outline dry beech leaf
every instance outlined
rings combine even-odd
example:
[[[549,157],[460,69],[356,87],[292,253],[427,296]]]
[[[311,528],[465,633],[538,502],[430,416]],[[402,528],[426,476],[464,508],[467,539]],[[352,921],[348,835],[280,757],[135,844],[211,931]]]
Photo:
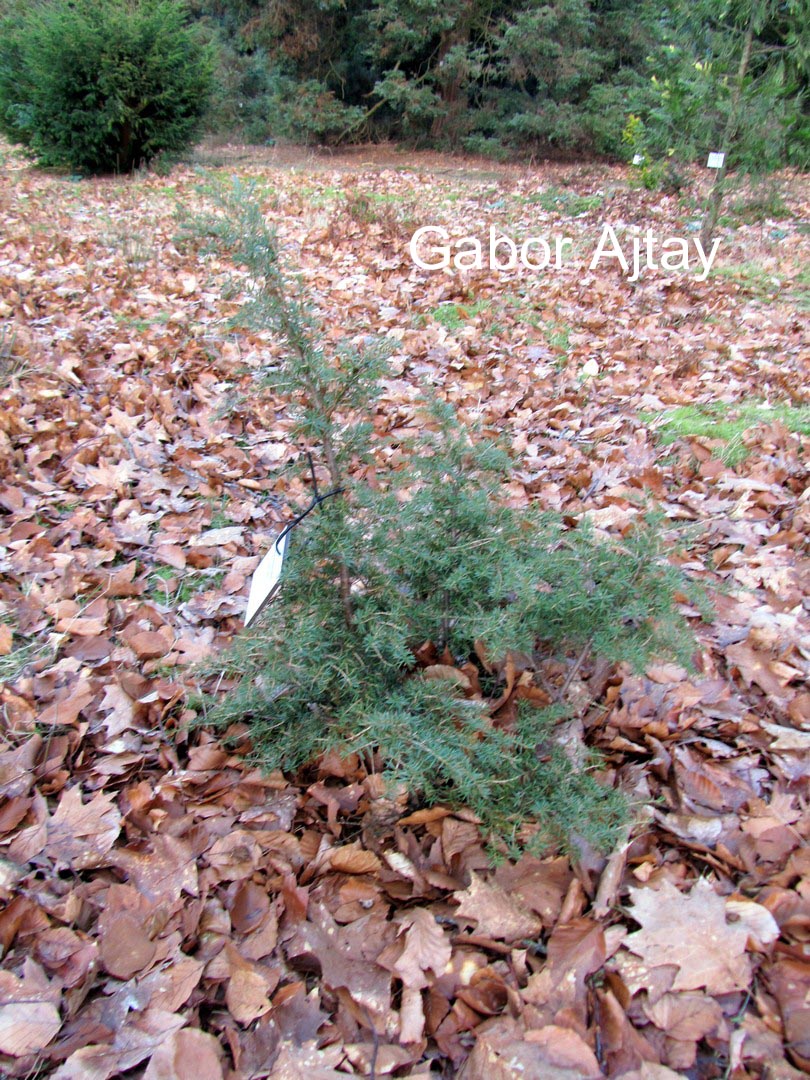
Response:
[[[548,1025],[540,1029],[528,1030],[525,1035],[526,1042],[542,1047],[550,1066],[567,1070],[574,1069],[581,1077],[600,1077],[602,1073],[598,1062],[590,1047],[578,1033],[571,1029],[554,1025]]]
[[[405,986],[412,989],[419,989],[428,985],[430,980],[426,976],[425,971],[432,970],[436,976],[442,973],[450,960],[451,950],[449,941],[431,913],[426,909],[420,907],[403,919],[405,946],[402,953],[393,966],[394,973],[399,976]]]
[[[458,1074],[459,1080],[562,1080],[598,1080],[603,1074],[591,1049],[579,1034],[572,1029],[553,1025],[527,1031],[512,1018],[500,1017],[484,1023],[478,1030],[476,1043],[470,1056]]]
[[[143,1076],[143,1080],[223,1080],[222,1051],[220,1045],[213,1035],[200,1031],[184,1028],[171,1035],[168,1040],[157,1049],[150,1059]]]
[[[105,923],[100,949],[102,962],[107,972],[115,977],[125,981],[146,968],[156,955],[156,945],[149,937],[140,921],[134,915],[121,911]]]
[[[218,547],[233,543],[241,542],[245,530],[240,526],[226,526],[207,530],[196,536],[191,538],[189,542],[192,547],[203,546]]]
[[[380,860],[374,853],[362,848],[359,841],[351,844],[333,848],[329,855],[329,868],[335,871],[350,874],[364,874],[378,872],[382,864]]]
[[[88,1044],[75,1051],[53,1074],[53,1080],[109,1080],[134,1068],[151,1055],[175,1033],[186,1025],[185,1018],[150,1007],[143,1012],[136,1014],[116,1029],[112,1043]]]
[[[786,956],[778,960],[769,970],[767,974],[768,985],[777,1002],[785,1028],[785,1035],[796,1064],[805,1071],[810,1070],[810,1009],[807,1004],[810,999],[810,964]]]
[[[767,946],[774,943],[780,936],[780,928],[770,911],[764,906],[753,901],[730,899],[725,902],[727,917],[738,922],[746,928],[755,948],[763,952]]]
[[[108,737],[114,738],[133,726],[135,718],[135,703],[117,682],[113,682],[105,687],[101,708],[107,713],[104,721]]]
[[[61,1020],[58,1009],[50,1002],[23,1002],[0,1006],[0,1052],[13,1057],[22,1057],[38,1052],[48,1045],[60,1030]]]
[[[622,1080],[683,1080],[684,1074],[673,1070],[666,1066],[648,1061],[643,1061],[638,1069],[622,1073]]]
[[[187,1002],[192,993],[199,983],[205,966],[203,962],[180,953],[169,966],[154,969],[138,979],[138,987],[149,994],[148,1002],[150,1006],[170,1014],[178,1012]]]
[[[451,682],[465,690],[471,690],[471,684],[469,676],[458,668],[447,664],[436,664],[425,667],[422,672],[423,679]]]
[[[246,881],[240,885],[230,909],[231,918],[234,929],[241,934],[248,934],[257,928],[264,920],[270,909],[270,900],[267,890],[252,881]]]
[[[58,1007],[60,982],[56,981],[52,987],[41,966],[29,958],[24,963],[22,977],[18,977],[9,971],[0,971],[0,1053],[15,1057],[22,1057],[39,1052],[53,1040],[59,1031],[62,1023]]]
[[[770,745],[770,750],[781,750],[799,752],[805,752],[810,750],[810,731],[802,731],[797,729],[763,721],[760,726],[774,738]]]
[[[61,726],[72,726],[84,709],[94,701],[95,695],[92,689],[80,680],[78,684],[72,688],[69,694],[65,697],[53,702],[37,715],[37,723],[46,726],[56,725]]]
[[[170,650],[172,643],[167,637],[157,631],[141,631],[126,636],[125,640],[140,660],[152,659],[164,656]]]

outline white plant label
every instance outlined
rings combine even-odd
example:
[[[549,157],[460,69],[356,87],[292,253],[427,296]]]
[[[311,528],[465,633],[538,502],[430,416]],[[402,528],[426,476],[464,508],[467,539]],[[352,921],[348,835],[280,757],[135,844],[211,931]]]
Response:
[[[708,157],[707,168],[716,169],[722,168],[725,160],[725,153],[721,152],[710,152]]]
[[[259,564],[251,580],[248,602],[244,620],[245,627],[249,627],[266,605],[272,601],[278,592],[284,559],[286,552],[288,536],[286,534],[278,544],[274,543]]]

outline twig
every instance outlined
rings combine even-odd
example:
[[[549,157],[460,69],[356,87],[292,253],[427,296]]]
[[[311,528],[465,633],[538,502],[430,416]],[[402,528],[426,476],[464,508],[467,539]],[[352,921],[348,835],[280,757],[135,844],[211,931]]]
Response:
[[[368,1009],[365,1005],[363,1009],[372,1034],[373,1044],[372,1054],[369,1066],[369,1074],[370,1080],[376,1080],[376,1067],[379,1049],[379,1036]]]
[[[592,639],[589,639],[586,643],[569,672],[561,688],[559,695],[559,700],[563,701],[572,682],[577,675],[589,652],[592,644]]]

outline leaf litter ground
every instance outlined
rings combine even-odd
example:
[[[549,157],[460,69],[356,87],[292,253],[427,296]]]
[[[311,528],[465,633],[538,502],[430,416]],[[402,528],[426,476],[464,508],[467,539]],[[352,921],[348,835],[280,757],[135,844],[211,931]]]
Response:
[[[782,176],[786,216],[774,220],[730,207],[715,270],[706,281],[648,272],[632,284],[616,269],[587,273],[576,260],[559,272],[428,274],[414,269],[406,247],[414,227],[442,223],[456,235],[564,233],[591,251],[604,221],[688,236],[698,213],[693,200],[638,190],[626,169],[591,166],[504,167],[370,149],[334,157],[226,148],[177,168],[166,178],[79,180],[37,172],[5,149],[0,194],[0,692],[3,726],[0,759],[0,1068],[5,1076],[79,1078],[442,1076],[481,1080],[538,1077],[796,1077],[810,1068],[810,872],[806,784],[810,743],[807,434],[807,192],[799,177]],[[706,626],[687,608],[699,645],[694,673],[663,662],[639,674],[586,666],[543,671],[575,708],[559,736],[574,755],[582,738],[605,753],[607,782],[620,782],[642,809],[625,842],[606,858],[586,848],[491,867],[474,817],[393,797],[354,759],[327,758],[303,776],[262,775],[205,730],[189,728],[190,666],[223,650],[240,628],[250,576],[300,490],[283,403],[250,395],[256,371],[282,354],[279,342],[224,328],[239,300],[227,291],[228,263],[177,241],[176,206],[195,212],[232,173],[253,179],[333,337],[372,332],[389,337],[395,355],[374,422],[391,447],[414,426],[413,402],[426,384],[512,444],[517,465],[504,496],[518,506],[531,500],[619,536],[647,504],[690,533],[686,569],[712,588],[717,618]],[[735,450],[706,432],[704,407],[730,421],[753,401],[780,407],[739,425]],[[514,669],[503,674],[505,708],[522,679]],[[677,408],[679,438],[656,436]]]

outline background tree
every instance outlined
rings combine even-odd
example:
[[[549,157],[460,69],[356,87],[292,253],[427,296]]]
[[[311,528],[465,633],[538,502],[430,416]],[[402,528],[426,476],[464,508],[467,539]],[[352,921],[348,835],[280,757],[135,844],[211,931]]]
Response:
[[[164,152],[176,152],[187,146],[199,131],[211,89],[212,57],[189,22],[185,7],[173,0],[142,0],[138,4],[119,0],[56,0],[31,7],[13,5],[0,26],[0,129],[14,140],[30,146],[43,164],[68,166],[79,171],[128,171]]]
[[[709,240],[717,224],[729,170],[757,173],[788,163],[806,167],[810,161],[810,126],[807,109],[810,80],[810,3],[806,0],[696,0],[673,0],[665,26],[665,42],[656,59],[659,72],[655,80],[656,102],[645,118],[642,137],[636,141],[652,155],[667,156],[686,161],[705,160],[709,151],[723,152],[726,160],[716,176],[707,204],[702,229],[704,245]]]
[[[555,148],[618,154],[628,111],[651,105],[653,94],[645,63],[658,37],[659,6],[648,0],[462,0],[309,0],[295,5],[285,0],[270,5],[253,0],[198,0],[196,10],[209,24],[223,48],[224,68],[220,81],[229,88],[222,106],[224,119],[241,121],[253,138],[277,135],[329,142],[347,138],[389,138],[495,154],[554,152]]]

